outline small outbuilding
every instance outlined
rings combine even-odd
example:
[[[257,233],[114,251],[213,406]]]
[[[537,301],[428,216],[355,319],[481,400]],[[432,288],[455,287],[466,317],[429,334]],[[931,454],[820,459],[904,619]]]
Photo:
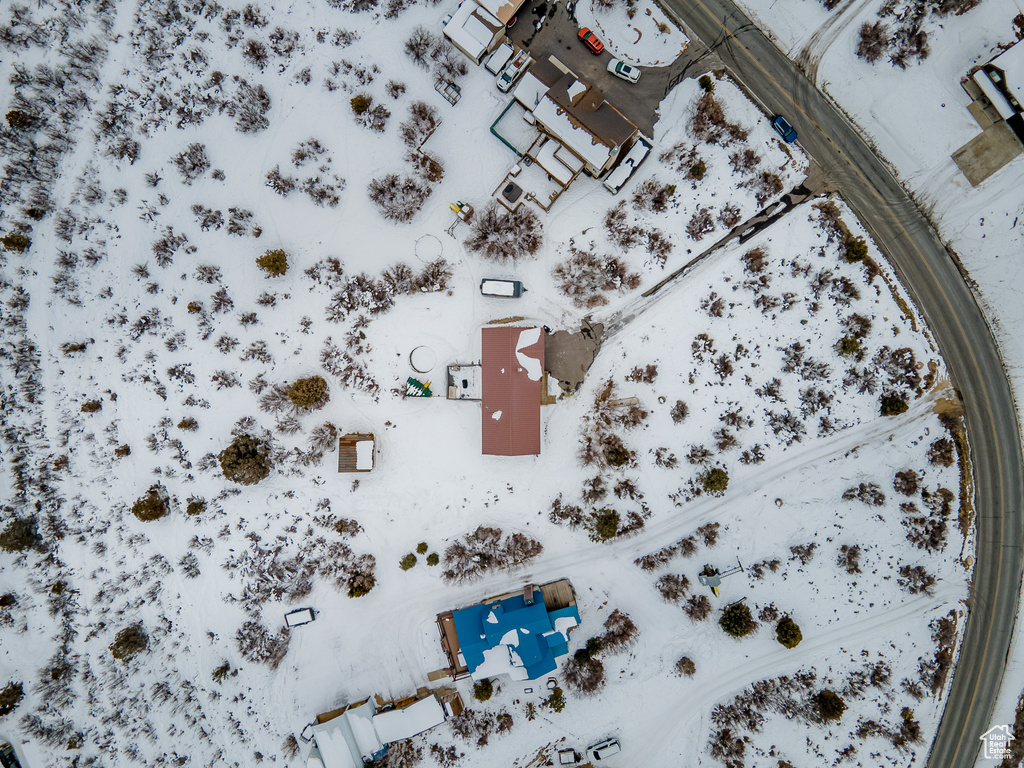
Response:
[[[374,435],[369,433],[352,433],[342,436],[339,440],[338,471],[342,473],[357,472],[369,472],[374,468],[375,445]]]

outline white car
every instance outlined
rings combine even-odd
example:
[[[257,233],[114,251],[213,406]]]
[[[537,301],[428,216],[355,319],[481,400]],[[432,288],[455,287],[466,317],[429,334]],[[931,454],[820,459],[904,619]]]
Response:
[[[587,754],[589,759],[593,761],[598,762],[621,752],[621,748],[617,739],[613,738],[607,738],[587,748]]]
[[[636,83],[641,74],[641,70],[634,66],[630,65],[619,59],[612,59],[608,64],[607,68],[608,72],[632,83]]]

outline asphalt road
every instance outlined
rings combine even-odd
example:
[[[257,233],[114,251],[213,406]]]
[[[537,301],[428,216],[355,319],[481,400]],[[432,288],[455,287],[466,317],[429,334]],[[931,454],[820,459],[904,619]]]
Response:
[[[933,332],[964,405],[976,484],[977,543],[970,611],[963,644],[929,762],[933,768],[973,768],[981,745],[980,736],[994,724],[990,720],[1002,679],[1016,616],[1022,571],[1024,479],[1020,433],[1011,390],[994,339],[971,292],[937,234],[887,168],[846,117],[832,105],[730,0],[659,0],[683,24],[691,38],[708,46],[768,113],[784,113],[798,131],[800,145],[822,167],[831,187],[841,193],[896,269]]]

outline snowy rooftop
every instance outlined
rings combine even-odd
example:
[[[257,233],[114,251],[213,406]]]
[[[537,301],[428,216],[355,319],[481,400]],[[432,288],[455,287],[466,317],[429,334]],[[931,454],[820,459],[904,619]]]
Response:
[[[431,695],[407,707],[377,714],[372,720],[380,741],[386,744],[412,737],[444,722],[445,716],[443,708],[436,696]]]
[[[567,654],[568,630],[579,624],[579,614],[576,605],[549,612],[546,607],[541,589],[534,589],[534,602],[528,606],[521,594],[494,603],[472,606],[453,613],[460,651],[473,678],[479,680],[505,673],[518,680],[535,679],[557,668],[556,657]]]
[[[512,18],[523,4],[524,0],[477,0],[481,6],[485,9],[492,15],[498,18],[502,24],[507,24]]]
[[[479,5],[473,0],[464,0],[444,28],[444,33],[454,44],[477,62],[486,52],[494,39],[504,28],[504,24],[485,8]]]
[[[1019,41],[1009,49],[993,59],[990,63],[1005,73],[1006,86],[1020,104],[1024,105],[1024,41]]]
[[[539,122],[590,165],[599,169],[607,163],[611,155],[611,147],[602,143],[587,129],[571,120],[569,115],[549,97],[545,97],[535,109],[534,114]]]
[[[482,331],[482,439],[483,453],[494,455],[538,455],[541,448],[540,425],[540,384],[543,371],[544,345],[539,328],[505,327],[484,327]]]
[[[539,151],[533,156],[536,162],[560,183],[564,186],[568,185],[574,175],[582,169],[583,165],[582,161],[560,143],[552,139],[548,139],[541,146]]]

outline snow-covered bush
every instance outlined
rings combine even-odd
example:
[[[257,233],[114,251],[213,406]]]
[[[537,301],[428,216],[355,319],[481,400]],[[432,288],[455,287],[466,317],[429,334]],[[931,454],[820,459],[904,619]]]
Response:
[[[200,143],[193,143],[173,158],[173,163],[181,174],[185,183],[189,185],[205,173],[210,167],[210,162],[204,145]]]
[[[396,174],[389,174],[383,177],[372,180],[368,188],[369,197],[377,206],[383,216],[388,219],[400,222],[408,222],[415,216],[431,193],[430,187],[411,176],[401,178]]]
[[[570,298],[576,306],[585,309],[591,309],[608,304],[608,299],[604,294],[614,291],[624,293],[639,287],[641,279],[638,273],[629,272],[625,263],[611,255],[600,256],[570,246],[570,254],[566,260],[556,266],[553,273],[558,281],[561,292]]]
[[[540,219],[534,211],[523,204],[513,211],[499,210],[498,204],[493,202],[473,220],[472,233],[464,243],[467,249],[486,258],[497,261],[515,260],[536,254],[542,242],[542,227]]]
[[[254,663],[264,663],[269,665],[272,669],[276,669],[284,658],[287,652],[290,639],[289,629],[282,627],[275,635],[261,623],[254,621],[246,621],[236,633],[236,641],[239,651],[244,658]]]
[[[501,529],[479,526],[476,530],[457,540],[447,547],[444,553],[445,569],[441,575],[448,581],[462,582],[476,579],[491,569],[511,570],[523,565],[540,554],[543,550],[541,543],[521,533],[503,534]]]

